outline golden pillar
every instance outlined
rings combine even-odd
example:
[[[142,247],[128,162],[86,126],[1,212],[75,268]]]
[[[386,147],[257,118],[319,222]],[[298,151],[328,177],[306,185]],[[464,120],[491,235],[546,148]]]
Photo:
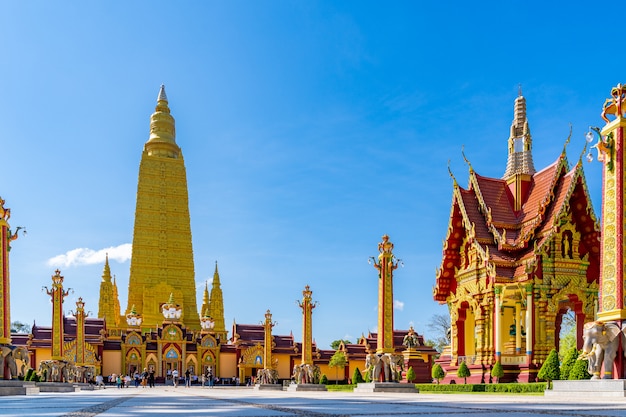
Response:
[[[264,332],[264,364],[263,362],[264,369],[272,369],[272,351],[273,343],[272,328],[277,324],[274,322],[272,322],[272,315],[269,309],[265,312],[265,321],[263,322]]]
[[[88,316],[84,309],[85,303],[80,296],[76,304],[76,311],[74,315],[76,320],[76,353],[75,364],[79,366],[85,365],[85,320]]]
[[[8,221],[10,217],[11,213],[10,209],[4,207],[5,200],[0,197],[0,269],[1,273],[0,284],[0,345],[11,344],[10,296],[9,259],[9,253],[11,249],[10,245],[12,241],[18,238],[18,232],[24,227],[17,227],[15,233],[12,233]]]
[[[312,302],[312,292],[308,284],[303,291],[303,297],[302,302],[298,302],[299,307],[302,309],[303,317],[302,357],[301,364],[306,364],[313,365],[312,352],[312,310],[317,306],[317,302]]]
[[[377,342],[377,353],[394,353],[393,338],[393,272],[402,261],[394,257],[396,256],[392,253],[394,246],[389,240],[389,236],[385,234],[382,238],[382,242],[378,244],[379,254],[377,263],[375,258],[371,256],[370,261],[379,272],[378,277],[378,319]]]
[[[625,176],[624,130],[626,126],[626,120],[623,113],[626,108],[626,87],[619,84],[611,90],[611,98],[606,100],[602,113],[602,117],[607,123],[602,129],[592,128],[599,136],[598,141],[594,146],[598,152],[598,160],[603,163],[602,218],[601,249],[600,288],[600,297],[598,319],[603,321],[620,320],[626,319],[626,308],[624,298],[624,269],[625,241],[624,224]],[[587,141],[594,140],[591,132],[587,134]],[[608,115],[612,115],[614,120],[609,120]]]
[[[57,269],[52,277],[52,288],[44,287],[47,294],[51,297],[53,313],[52,314],[51,359],[56,360],[63,360],[64,326],[63,306],[64,299],[69,293],[70,289],[64,291],[63,284],[64,277],[60,275],[60,271]]]

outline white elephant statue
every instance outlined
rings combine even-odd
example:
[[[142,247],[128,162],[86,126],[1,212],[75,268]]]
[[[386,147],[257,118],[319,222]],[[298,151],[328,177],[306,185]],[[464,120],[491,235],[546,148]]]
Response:
[[[257,371],[257,383],[262,384],[275,384],[278,380],[278,373],[276,370],[272,369],[261,369]]]
[[[45,380],[48,382],[69,382],[72,376],[72,372],[70,367],[67,367],[68,363],[64,361],[50,360],[40,362],[39,372],[42,377],[45,373]]]
[[[13,349],[12,355],[16,363],[21,363],[18,372],[18,376],[25,376],[28,369],[30,369],[30,354],[28,351],[28,349],[22,346],[20,346]]]
[[[320,374],[321,374],[320,369],[317,365],[306,364],[294,365],[292,377],[297,384],[319,384]]]
[[[6,374],[5,369],[8,369],[9,375],[8,379],[17,378],[18,374],[17,369],[17,365],[13,356],[14,346],[4,345],[0,345],[0,379],[3,379]]]
[[[402,373],[404,369],[404,357],[401,355],[390,355],[390,362],[391,380],[395,382],[399,382],[402,378]]]
[[[601,370],[604,369],[604,374],[603,379],[613,379],[613,366],[620,342],[620,337],[626,341],[626,338],[620,327],[615,322],[608,322],[596,321],[585,323],[583,330],[583,338],[584,342],[582,350],[582,356],[588,360],[588,370],[592,377],[591,379],[600,379]]]
[[[301,384],[302,382],[302,369],[301,365],[294,365],[292,374],[292,378],[295,382],[297,384]]]

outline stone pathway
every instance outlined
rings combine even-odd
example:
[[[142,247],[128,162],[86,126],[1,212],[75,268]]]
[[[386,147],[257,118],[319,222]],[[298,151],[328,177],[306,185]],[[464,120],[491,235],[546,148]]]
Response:
[[[446,416],[485,417],[505,415],[513,417],[564,416],[603,417],[626,416],[626,398],[615,399],[575,401],[539,396],[516,396],[476,394],[367,394],[324,392],[291,392],[257,391],[247,388],[190,388],[157,387],[153,389],[146,388],[108,389],[59,394],[44,393],[34,396],[16,396],[0,397],[0,417],[123,417],[155,417],[159,416],[180,417],[204,416],[227,417],[246,417],[250,416],[267,417],[311,417]]]

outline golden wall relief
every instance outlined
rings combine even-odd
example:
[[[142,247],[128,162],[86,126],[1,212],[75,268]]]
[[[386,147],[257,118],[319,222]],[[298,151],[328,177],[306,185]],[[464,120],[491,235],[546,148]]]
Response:
[[[605,193],[603,202],[604,206],[603,218],[604,216],[602,235],[602,262],[601,281],[602,289],[601,311],[605,312],[616,309],[616,298],[617,294],[616,277],[617,267],[616,263],[617,237],[616,231],[617,225],[616,221],[617,215],[616,182],[614,176],[605,170],[606,181],[604,185],[605,189]]]

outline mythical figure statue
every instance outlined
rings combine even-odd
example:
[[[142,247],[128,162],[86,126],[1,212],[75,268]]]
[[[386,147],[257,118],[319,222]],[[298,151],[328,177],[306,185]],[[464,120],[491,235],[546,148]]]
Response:
[[[412,349],[419,346],[419,341],[418,336],[415,332],[413,328],[413,326],[411,326],[408,332],[404,337],[403,341],[403,345],[407,347],[408,349]]]

